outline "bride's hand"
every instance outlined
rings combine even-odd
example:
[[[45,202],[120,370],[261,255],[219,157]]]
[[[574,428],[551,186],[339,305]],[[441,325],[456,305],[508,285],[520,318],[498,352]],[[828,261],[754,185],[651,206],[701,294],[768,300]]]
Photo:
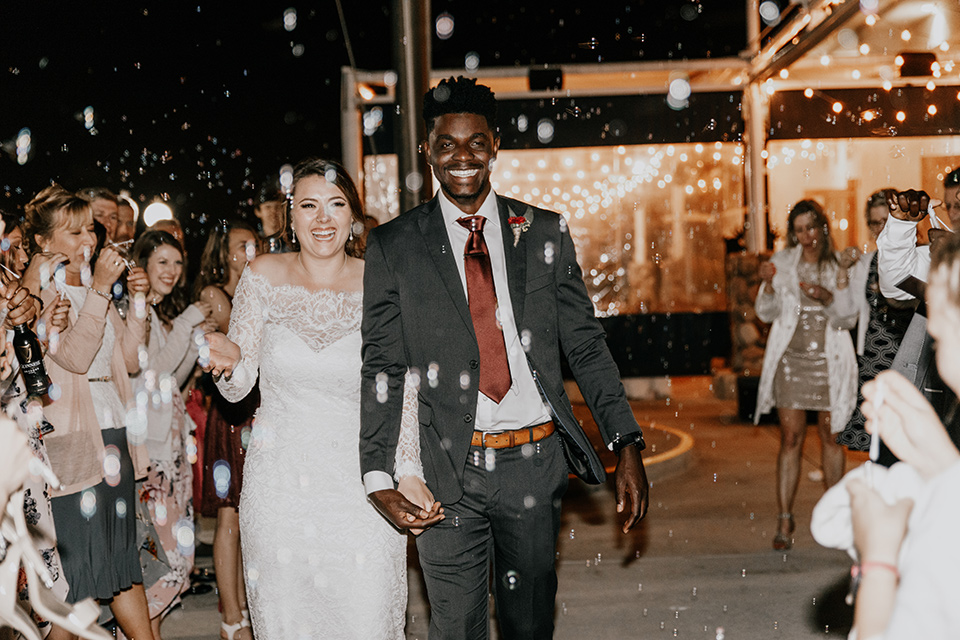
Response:
[[[398,485],[398,489],[405,498],[422,509],[429,512],[440,505],[435,502],[432,492],[427,487],[424,481],[417,477],[413,476],[405,476],[400,478]],[[419,535],[425,529],[411,529],[412,535]]]
[[[213,374],[215,378],[225,375],[228,379],[232,374],[234,369],[240,361],[242,355],[239,346],[230,340],[222,333],[215,331],[204,335],[209,352],[206,357],[203,357],[202,348],[199,362],[202,369]]]

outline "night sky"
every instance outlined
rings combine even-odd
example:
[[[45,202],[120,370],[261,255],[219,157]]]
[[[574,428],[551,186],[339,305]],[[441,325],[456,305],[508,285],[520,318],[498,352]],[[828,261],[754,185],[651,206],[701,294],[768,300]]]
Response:
[[[54,179],[72,190],[94,185],[127,190],[147,204],[156,196],[167,198],[194,238],[208,220],[247,211],[261,182],[284,164],[312,154],[340,158],[340,68],[350,63],[335,2],[327,0],[300,6],[294,2],[98,2],[82,3],[6,0],[0,9],[0,144],[0,206],[13,210]],[[598,9],[581,8],[588,3],[563,0],[548,3],[493,0],[478,4],[433,0],[432,17],[449,12],[456,24],[451,38],[442,41],[432,32],[433,68],[463,69],[465,56],[474,51],[484,66],[633,61],[732,56],[746,46],[743,0],[672,0],[593,3]],[[390,69],[391,2],[356,0],[344,2],[345,20],[359,69]],[[32,146],[27,163],[17,163],[16,138],[23,128],[30,129]],[[290,21],[290,9],[296,13],[295,28],[287,31]]]

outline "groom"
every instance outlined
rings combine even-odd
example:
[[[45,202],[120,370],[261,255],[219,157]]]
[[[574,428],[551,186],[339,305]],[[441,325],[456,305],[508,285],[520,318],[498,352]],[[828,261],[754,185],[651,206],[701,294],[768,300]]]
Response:
[[[488,577],[491,568],[502,637],[519,639],[552,638],[556,587],[555,550],[560,524],[560,503],[571,469],[588,482],[603,482],[604,469],[570,408],[561,377],[560,353],[566,358],[608,447],[619,454],[616,476],[617,511],[627,513],[623,531],[627,532],[646,514],[648,485],[640,453],[644,444],[586,290],[564,218],[493,193],[489,176],[500,145],[496,122],[497,101],[489,88],[463,77],[446,79],[425,95],[423,112],[428,138],[423,147],[441,190],[437,197],[371,232],[365,257],[362,370],[361,469],[369,499],[394,525],[406,529],[430,527],[416,539],[431,608],[430,639],[488,638]],[[414,506],[395,490],[392,476],[401,420],[404,375],[408,368],[419,373],[420,446],[426,484],[443,507],[443,515]]]

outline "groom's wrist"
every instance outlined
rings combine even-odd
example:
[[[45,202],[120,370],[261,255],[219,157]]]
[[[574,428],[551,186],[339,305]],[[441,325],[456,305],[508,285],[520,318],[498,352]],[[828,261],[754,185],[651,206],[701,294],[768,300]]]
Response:
[[[369,495],[377,491],[391,489],[395,489],[394,479],[389,474],[383,471],[375,470],[367,472],[363,476],[363,482],[366,495]]]
[[[615,454],[619,455],[624,448],[631,445],[635,446],[639,451],[643,451],[646,447],[642,432],[638,431],[632,433],[626,434],[619,437],[612,442],[609,447]]]

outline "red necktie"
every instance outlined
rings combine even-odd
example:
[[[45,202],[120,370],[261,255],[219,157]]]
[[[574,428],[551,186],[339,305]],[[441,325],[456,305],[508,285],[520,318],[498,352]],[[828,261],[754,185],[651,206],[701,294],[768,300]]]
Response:
[[[483,233],[483,228],[486,220],[483,216],[475,215],[460,218],[456,221],[470,232],[464,251],[464,263],[469,305],[480,352],[480,370],[479,391],[499,404],[511,385],[511,379],[502,329],[497,318],[497,300],[490,259]]]

